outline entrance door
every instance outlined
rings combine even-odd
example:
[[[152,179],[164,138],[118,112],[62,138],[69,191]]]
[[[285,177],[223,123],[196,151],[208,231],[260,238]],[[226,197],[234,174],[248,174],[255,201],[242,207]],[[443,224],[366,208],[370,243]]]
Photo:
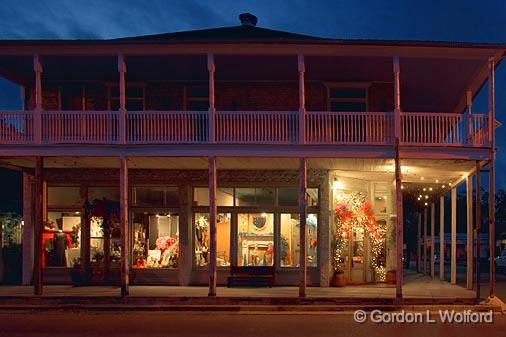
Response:
[[[274,213],[237,213],[237,266],[274,266]]]
[[[364,258],[365,244],[364,237],[364,226],[359,225],[352,228],[348,246],[349,248],[348,256],[351,257],[348,259],[349,281],[351,283],[361,283],[365,282],[365,267]]]

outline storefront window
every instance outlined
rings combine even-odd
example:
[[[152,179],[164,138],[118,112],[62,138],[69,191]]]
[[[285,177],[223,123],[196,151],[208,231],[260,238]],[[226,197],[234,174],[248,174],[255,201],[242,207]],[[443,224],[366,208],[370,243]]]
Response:
[[[178,207],[179,203],[179,187],[135,187],[133,189],[132,202],[134,206],[143,207]]]
[[[147,214],[140,213],[135,213],[133,223],[133,233],[132,268],[177,268],[179,261],[179,215],[175,213]]]
[[[104,257],[104,242],[105,238],[103,228],[103,218],[99,217],[92,217],[90,220],[90,258],[91,262],[102,262]],[[121,259],[121,230],[119,222],[114,222],[110,224],[110,252],[109,259],[114,263],[119,263]]]
[[[240,213],[238,216],[238,233],[237,266],[272,266],[274,262],[274,213]]]
[[[299,231],[300,225],[300,217],[298,213],[291,214],[285,213],[281,215],[281,220],[280,224],[281,228],[280,247],[280,263],[281,267],[299,267],[300,247]],[[317,218],[316,214],[309,214],[306,220],[306,245],[307,267],[317,267]]]
[[[195,264],[200,267],[207,266],[209,259],[209,235],[210,231],[209,224],[209,213],[195,213],[194,217],[195,231]],[[217,255],[217,267],[225,267],[230,265],[230,239],[231,217],[231,213],[219,213],[217,216],[216,226],[217,224],[217,247],[216,251]]]
[[[65,212],[49,211],[43,234],[43,266],[48,267],[72,267],[74,263],[78,263],[80,258],[81,238],[81,216],[80,212]]]
[[[105,199],[109,201],[119,202],[120,198],[119,192],[119,188],[117,187],[89,187],[88,190],[88,200],[91,202],[96,199],[100,200]]]
[[[217,206],[233,206],[234,199],[233,198],[234,188],[218,188],[216,194],[216,200]],[[194,203],[193,201],[194,206],[209,206],[209,188],[205,187],[195,187],[193,193],[193,197]]]

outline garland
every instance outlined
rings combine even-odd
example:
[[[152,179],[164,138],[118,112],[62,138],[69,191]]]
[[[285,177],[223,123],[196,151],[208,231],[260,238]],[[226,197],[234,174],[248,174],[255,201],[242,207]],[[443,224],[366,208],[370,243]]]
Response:
[[[345,263],[342,253],[348,242],[351,235],[352,231],[362,225],[368,234],[371,242],[371,268],[378,277],[380,281],[384,280],[385,272],[384,274],[385,267],[379,264],[379,258],[383,252],[383,246],[386,235],[386,223],[383,221],[377,221],[375,217],[371,204],[366,199],[365,195],[359,192],[355,192],[348,195],[341,194],[338,206],[336,207],[335,214],[334,263],[334,269],[337,271],[343,271],[342,265]]]

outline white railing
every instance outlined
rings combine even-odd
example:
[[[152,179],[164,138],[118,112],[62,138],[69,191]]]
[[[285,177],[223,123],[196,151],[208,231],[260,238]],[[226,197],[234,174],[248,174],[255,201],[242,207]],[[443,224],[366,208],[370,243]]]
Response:
[[[418,112],[414,113],[401,113],[401,124],[402,130],[401,143],[405,145],[444,146],[483,146],[487,144],[487,116],[474,114],[470,116],[463,114],[449,113]]]
[[[127,111],[127,142],[133,144],[152,143],[204,143],[208,142],[208,111]]]
[[[43,111],[41,125],[35,125],[35,111],[0,111],[0,144],[33,144],[37,142],[36,135],[41,135],[41,144],[116,144],[120,142],[120,117],[118,111]],[[393,144],[394,130],[394,117],[392,112],[307,112],[305,122],[305,144],[321,145],[330,144],[389,145]],[[484,147],[489,146],[488,132],[489,128],[487,115],[423,112],[406,112],[401,114],[401,144],[421,146],[451,146]],[[125,124],[126,140],[128,144],[202,144],[211,142],[208,111],[127,111]],[[299,113],[283,111],[218,111],[215,116],[214,129],[215,143],[224,144],[297,144],[299,140]]]
[[[42,142],[52,144],[62,143],[67,144],[97,143],[108,144],[113,144],[118,142],[119,126],[118,111],[46,111],[42,113]]]
[[[374,145],[391,144],[393,141],[393,113],[389,112],[308,112],[306,120],[306,142],[309,144],[355,144]]]
[[[216,113],[215,128],[215,132],[216,142],[229,144],[238,143],[263,144],[284,144],[297,143],[299,131],[298,118],[298,112],[280,111],[220,111]]]
[[[33,140],[33,134],[34,130],[33,125],[33,115],[31,111],[0,111],[0,143],[5,144],[16,144],[31,143]]]

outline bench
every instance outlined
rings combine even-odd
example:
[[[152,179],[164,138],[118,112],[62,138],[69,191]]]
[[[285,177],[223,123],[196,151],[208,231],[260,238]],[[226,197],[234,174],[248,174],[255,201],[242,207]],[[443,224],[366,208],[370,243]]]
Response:
[[[227,280],[227,287],[232,287],[236,286],[243,287],[260,287],[264,286],[272,287],[274,280],[274,266],[231,266],[230,269],[231,274]]]

